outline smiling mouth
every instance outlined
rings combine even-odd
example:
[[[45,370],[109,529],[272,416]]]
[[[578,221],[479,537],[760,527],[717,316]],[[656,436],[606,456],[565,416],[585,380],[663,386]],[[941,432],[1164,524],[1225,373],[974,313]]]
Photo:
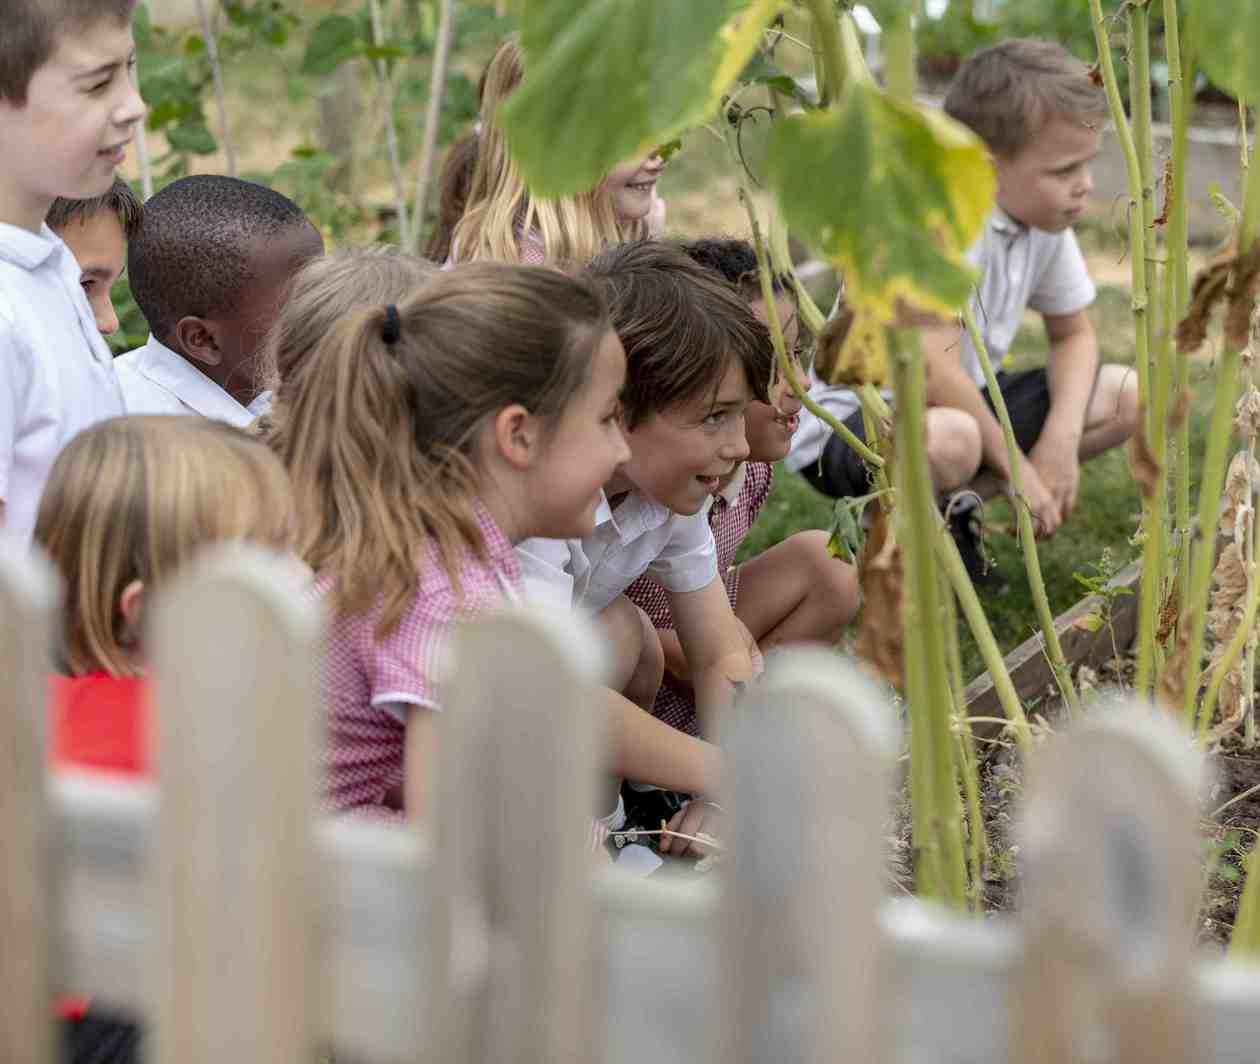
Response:
[[[125,158],[126,149],[130,141],[125,141],[118,144],[101,150],[98,155],[112,160],[118,162]]]
[[[799,427],[800,419],[798,414],[782,415],[775,418],[775,422],[786,430],[790,434],[794,434]]]
[[[655,187],[657,183],[657,178],[653,177],[651,180],[629,183],[625,186],[629,189],[641,192],[651,192]]]

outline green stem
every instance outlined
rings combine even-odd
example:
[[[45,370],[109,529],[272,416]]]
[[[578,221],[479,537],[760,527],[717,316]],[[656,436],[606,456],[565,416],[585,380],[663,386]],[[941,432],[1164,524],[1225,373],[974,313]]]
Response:
[[[1030,588],[1043,634],[1047,656],[1062,697],[1072,716],[1080,717],[1080,703],[1055,627],[1041,571],[1030,510],[1022,493],[1021,454],[1013,432],[1008,412],[991,364],[987,348],[976,324],[969,302],[962,309],[963,321],[977,353],[992,403],[1003,431],[1007,451],[1014,510],[1017,516],[1020,541]]]
[[[1140,427],[1157,462],[1164,463],[1169,380],[1167,360],[1163,358],[1153,370],[1150,361],[1154,315],[1149,310],[1155,287],[1153,258],[1147,247],[1148,233],[1153,241],[1154,194],[1153,190],[1149,37],[1149,10],[1144,1],[1128,6],[1130,89],[1132,109],[1132,151],[1125,151],[1131,201],[1129,214],[1132,305],[1135,329],[1135,356],[1140,374],[1145,367],[1147,386],[1142,410],[1146,423]],[[1166,480],[1162,472],[1144,503],[1144,533],[1142,577],[1139,593],[1138,647],[1135,686],[1137,696],[1144,699],[1152,694],[1156,649],[1156,636],[1163,583],[1167,537]],[[1118,131],[1124,116],[1122,110],[1112,115]]]
[[[1198,691],[1201,679],[1207,608],[1214,565],[1220,503],[1238,387],[1241,351],[1227,343],[1217,365],[1215,394],[1199,491],[1197,546],[1191,563],[1191,586],[1185,614],[1189,624],[1183,694],[1183,713],[1187,725],[1194,725]],[[1240,254],[1245,254],[1255,242],[1260,205],[1260,164],[1248,168],[1238,248]]]
[[[1230,958],[1236,960],[1253,959],[1260,955],[1260,841],[1259,839],[1246,860],[1246,882],[1239,904],[1228,951]]]
[[[940,533],[924,443],[923,424],[926,410],[924,368],[915,333],[894,334],[894,384],[898,407],[896,434],[898,537],[904,561],[902,616],[906,667],[906,696],[911,716],[911,798],[915,848],[919,859],[915,872],[921,894],[960,909],[965,905],[965,863],[961,838],[961,811],[949,710],[951,703],[937,573],[934,566],[933,541]]]
[[[1177,350],[1172,341],[1176,322],[1180,320],[1188,305],[1189,285],[1186,178],[1189,118],[1193,97],[1193,63],[1183,63],[1177,0],[1164,0],[1165,39],[1168,67],[1168,85],[1172,125],[1172,139],[1168,223],[1166,234],[1167,280],[1165,286],[1165,342]],[[1177,566],[1180,613],[1186,602],[1190,572],[1190,448],[1189,419],[1186,415],[1176,427],[1174,441],[1175,467],[1175,521],[1177,533]],[[1189,396],[1189,358],[1176,350],[1174,371],[1178,396]]]
[[[1031,730],[1021,701],[1011,679],[998,644],[953,538],[942,529],[934,540],[937,563],[945,573],[961,608],[990,677],[1007,720],[1013,727],[1015,738],[1022,755],[1026,758],[1031,748]]]
[[[915,55],[911,13],[908,8],[898,5],[893,16],[885,22],[883,38],[886,85],[888,93],[893,98],[908,102],[913,99],[915,79]]]
[[[848,70],[841,35],[840,24],[830,0],[804,0],[812,21],[815,41],[818,47],[822,68],[816,70],[820,106],[825,108],[839,99],[848,75]]]
[[[816,337],[820,334],[826,323],[826,318],[796,273],[788,244],[788,231],[777,206],[771,206],[768,248],[771,266],[775,275],[790,281],[796,300],[801,322],[810,335]],[[778,108],[778,94],[773,92],[772,97],[776,103],[775,116],[785,113]]]

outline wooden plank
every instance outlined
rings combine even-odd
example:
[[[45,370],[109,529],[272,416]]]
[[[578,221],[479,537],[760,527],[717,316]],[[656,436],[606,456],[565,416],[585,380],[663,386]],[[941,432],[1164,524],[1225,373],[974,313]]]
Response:
[[[1195,1058],[1200,1044],[1194,1000],[1195,919],[1200,885],[1198,825],[1203,762],[1189,735],[1168,717],[1127,699],[1099,707],[1083,725],[1046,743],[1032,760],[1020,834],[1023,866],[1022,956],[1012,981],[1011,1058],[1029,1064],[1178,1064]]]
[[[765,675],[736,706],[723,741],[728,776],[723,803],[729,802],[728,856],[719,867],[723,890],[713,982],[719,993],[711,1014],[714,1048],[707,1060],[729,1062],[871,1060],[877,1059],[879,940],[876,913],[883,891],[883,833],[890,773],[895,751],[895,712],[884,694],[850,664],[819,648],[798,648],[770,655]]]
[[[604,656],[578,620],[522,610],[489,615],[463,625],[454,638],[452,675],[441,720],[434,888],[432,927],[434,1037],[429,1055],[444,1064],[513,1061],[517,1064],[563,1064],[589,1061],[592,1038],[591,841],[597,725],[591,707]]]
[[[0,837],[3,841],[4,867],[0,882],[0,1061],[15,1064],[44,1064],[53,1061],[50,933],[59,887],[50,852],[49,820],[45,795],[45,731],[48,673],[58,582],[48,563],[0,530]]]
[[[313,665],[319,648],[317,610],[278,561],[237,546],[211,555],[161,594],[152,622],[159,792],[156,856],[157,936],[152,970],[155,1058],[164,1064],[217,1064],[225,1059],[280,1064],[311,1058],[316,1049],[314,1025],[318,989],[315,944],[317,870],[310,845],[310,827],[315,810],[317,745],[321,722]]]
[[[1056,618],[1055,625],[1066,660],[1073,669],[1081,665],[1096,667],[1114,656],[1116,647],[1122,652],[1131,645],[1136,634],[1140,587],[1141,563],[1135,562],[1124,569],[1111,581],[1110,586],[1128,588],[1132,594],[1118,596],[1112,601],[1112,625],[1091,632],[1077,622],[1101,609],[1102,598],[1090,595]],[[1006,656],[1005,661],[1013,684],[1021,700],[1042,699],[1054,685],[1053,674],[1045,654],[1043,634],[1038,632]],[[1001,718],[1004,714],[988,672],[969,683],[964,693],[964,701],[971,717]],[[972,725],[977,736],[994,737],[1003,726],[982,721]]]

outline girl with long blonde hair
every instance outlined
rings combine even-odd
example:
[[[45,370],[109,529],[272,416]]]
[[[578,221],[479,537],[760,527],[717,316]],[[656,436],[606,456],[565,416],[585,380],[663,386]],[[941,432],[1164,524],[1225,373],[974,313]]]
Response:
[[[488,259],[529,264],[588,261],[607,246],[649,235],[650,220],[664,210],[656,194],[656,182],[665,164],[658,154],[616,166],[595,188],[570,197],[551,199],[532,196],[511,155],[497,117],[498,108],[523,79],[523,58],[515,36],[505,39],[484,74],[476,160],[462,219],[454,227],[449,250],[450,261],[464,262]],[[452,163],[467,165],[466,155],[459,155]]]

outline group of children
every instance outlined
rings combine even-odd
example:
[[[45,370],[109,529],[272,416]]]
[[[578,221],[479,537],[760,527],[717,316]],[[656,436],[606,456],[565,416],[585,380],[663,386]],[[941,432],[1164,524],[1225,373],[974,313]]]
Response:
[[[449,156],[432,262],[382,247],[325,252],[320,233],[287,197],[256,184],[218,176],[184,177],[141,204],[113,172],[144,110],[132,80],[131,0],[20,0],[0,51],[0,512],[8,534],[39,544],[65,579],[64,623],[51,688],[51,754],[55,764],[143,774],[151,768],[145,680],[145,604],[173,573],[210,542],[243,539],[300,559],[332,618],[320,667],[327,737],[323,792],[332,810],[425,817],[451,628],[481,610],[524,601],[579,611],[601,630],[610,649],[606,685],[591,696],[611,738],[599,768],[610,783],[594,816],[597,839],[638,813],[654,825],[662,810],[682,835],[717,830],[722,715],[773,645],[834,640],[860,605],[854,568],[830,555],[824,531],[803,531],[740,565],[736,553],[766,500],[780,460],[832,495],[865,495],[866,469],[804,409],[776,372],[753,248],[740,239],[662,240],[657,156],[621,165],[591,192],[558,201],[533,198],[508,154],[495,112],[521,78],[521,52],[507,40],[483,77],[481,123]],[[1134,382],[1122,367],[1101,367],[1085,310],[1094,293],[1070,227],[1083,205],[1104,110],[1085,69],[1054,46],[1018,40],[983,52],[965,66],[946,107],[989,142],[998,174],[999,203],[977,248],[977,312],[994,358],[1004,354],[1026,307],[1042,312],[1051,346],[1047,370],[1001,378],[1023,452],[1023,491],[1043,534],[1052,534],[1074,507],[1079,461],[1128,437],[1137,419]],[[1011,475],[996,421],[979,384],[977,355],[954,327],[926,331],[931,409],[924,429],[938,490],[1000,491]],[[118,328],[108,295],[125,259],[131,290],[151,329],[145,346],[113,360],[102,337]],[[776,278],[773,297],[793,358],[805,344],[792,287]],[[862,435],[852,394],[814,382],[814,396]]]

